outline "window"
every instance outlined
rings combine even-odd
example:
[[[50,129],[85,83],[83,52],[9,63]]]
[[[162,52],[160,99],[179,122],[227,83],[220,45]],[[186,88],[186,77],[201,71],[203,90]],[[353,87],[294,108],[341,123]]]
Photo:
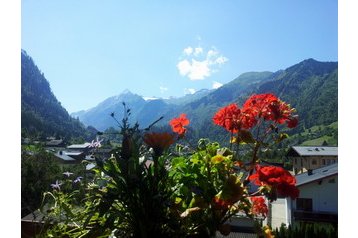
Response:
[[[322,159],[322,165],[325,165],[326,164],[326,160],[324,159]]]
[[[316,159],[312,159],[312,165],[316,165],[317,164],[317,160]]]
[[[296,208],[297,210],[306,211],[312,211],[312,199],[310,198],[297,198],[296,201]]]

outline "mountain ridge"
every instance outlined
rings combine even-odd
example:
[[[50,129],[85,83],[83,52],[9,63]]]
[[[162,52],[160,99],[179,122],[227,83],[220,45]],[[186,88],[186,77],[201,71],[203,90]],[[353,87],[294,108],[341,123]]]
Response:
[[[314,118],[318,117],[320,122],[327,124],[332,122],[338,118],[337,113],[338,89],[338,62],[321,62],[311,58],[302,61],[287,68],[278,70],[275,72],[266,71],[258,72],[253,71],[244,73],[217,89],[207,91],[200,96],[188,100],[181,103],[173,103],[169,100],[159,98],[147,101],[139,107],[130,107],[132,110],[133,121],[137,121],[145,126],[156,120],[159,115],[163,115],[168,120],[179,115],[181,113],[187,113],[191,118],[194,127],[201,126],[198,124],[204,124],[211,123],[211,118],[204,118],[203,114],[206,115],[212,115],[220,107],[224,106],[229,103],[236,103],[240,104],[250,95],[256,93],[266,93],[270,92],[275,94],[283,100],[288,102],[299,110],[300,118],[302,118],[303,128],[314,125]],[[108,126],[92,120],[92,125],[100,130],[105,130]],[[97,115],[91,115],[93,118],[106,117],[104,113]],[[332,120],[330,117],[322,118],[329,112],[334,115]],[[79,117],[82,122],[87,124],[89,120]],[[332,99],[328,99],[326,90],[333,96]],[[329,106],[321,105],[324,100],[328,102]],[[322,116],[318,115],[317,108],[323,112]],[[119,109],[118,104],[117,107],[112,107],[113,111]],[[206,122],[195,124],[200,120],[204,120]],[[152,105],[160,105],[159,109]],[[318,102],[311,102],[315,98]],[[312,109],[308,104],[313,104]],[[147,114],[152,111],[156,113]],[[121,116],[121,112],[117,115]],[[113,122],[110,126],[114,126]]]
[[[240,105],[252,94],[267,93],[273,93],[296,108],[300,119],[299,126],[292,131],[292,133],[299,132],[316,125],[327,125],[338,120],[338,62],[322,62],[312,59],[307,59],[289,67],[273,72],[268,71],[258,72],[253,71],[244,73],[227,83],[216,89],[204,89],[180,98],[152,98],[148,100],[141,96],[128,90],[99,102],[95,107],[69,114],[57,99],[51,90],[49,83],[30,57],[25,51],[21,51],[22,83],[21,105],[22,121],[22,134],[29,134],[45,136],[70,137],[77,136],[84,137],[89,136],[85,126],[91,126],[91,133],[97,129],[103,131],[111,127],[118,128],[118,123],[110,116],[113,112],[118,121],[122,119],[126,109],[131,109],[130,123],[138,122],[142,128],[147,127],[159,118],[164,116],[164,119],[158,122],[155,126],[165,128],[162,130],[169,130],[168,122],[171,118],[176,117],[182,113],[186,113],[191,122],[188,129],[193,132],[195,139],[205,137],[218,141],[222,141],[223,132],[212,124],[212,116],[218,109],[231,103],[236,103]],[[122,107],[124,102],[127,108]]]
[[[232,95],[230,83],[233,84],[238,85],[244,89],[252,84],[248,82],[253,79],[257,82],[259,82],[267,76],[272,74],[272,72],[265,71],[263,72],[247,72],[239,76],[227,84],[225,84],[219,88],[214,90],[212,89],[201,89],[193,94],[189,94],[182,97],[169,99],[157,98],[150,100],[143,100],[141,105],[134,105],[128,102],[132,100],[134,95],[139,98],[140,96],[127,90],[125,90],[118,95],[112,96],[103,101],[96,106],[84,111],[82,110],[77,112],[71,113],[72,117],[78,118],[86,125],[91,125],[100,130],[104,130],[110,127],[115,127],[117,123],[113,120],[108,118],[106,119],[93,119],[99,117],[108,116],[112,112],[117,111],[119,119],[123,114],[118,110],[124,101],[132,110],[132,115],[140,124],[149,125],[158,118],[142,116],[141,110],[149,111],[149,109],[144,109],[145,105],[151,101],[155,101],[160,100],[170,106],[168,107],[162,107],[166,109],[162,114],[168,114],[174,116],[176,111],[183,107],[183,106],[197,101],[218,90],[230,90],[225,94]],[[110,109],[107,110],[103,109],[103,103],[111,99],[115,99]],[[103,112],[99,115],[93,112],[98,112],[98,110]],[[238,96],[235,93],[232,97]]]

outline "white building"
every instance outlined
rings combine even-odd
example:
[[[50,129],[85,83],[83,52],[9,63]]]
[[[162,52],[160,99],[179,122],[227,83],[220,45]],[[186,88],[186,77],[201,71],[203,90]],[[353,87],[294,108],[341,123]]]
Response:
[[[65,163],[74,164],[79,163],[83,160],[89,159],[93,160],[88,154],[90,150],[90,146],[92,144],[87,142],[83,144],[75,144],[67,146],[67,149],[62,149],[53,154],[59,159],[60,163]]]
[[[305,172],[309,170],[315,169],[335,163],[338,163],[338,147],[320,146],[292,146],[289,150],[286,156],[292,161],[294,174],[297,174]]]
[[[296,185],[300,191],[300,195],[297,199],[293,200],[290,198],[279,198],[274,202],[269,205],[269,213],[267,219],[267,223],[272,226],[272,228],[280,227],[282,223],[287,225],[302,221],[313,222],[325,222],[337,224],[338,220],[338,164],[336,163],[330,165],[312,170],[296,175]]]
[[[338,222],[338,164],[336,163],[313,170],[310,170],[305,173],[296,176],[296,186],[299,188],[300,192],[299,198],[291,202],[292,206],[291,207],[293,221],[306,221],[329,222],[335,223]]]

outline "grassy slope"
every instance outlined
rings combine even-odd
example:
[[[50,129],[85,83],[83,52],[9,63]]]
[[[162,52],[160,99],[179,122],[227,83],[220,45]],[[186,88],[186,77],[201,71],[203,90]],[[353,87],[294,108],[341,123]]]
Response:
[[[338,122],[334,122],[326,126],[322,125],[320,126],[314,126],[308,129],[305,129],[305,131],[299,134],[296,134],[290,137],[290,140],[297,141],[299,141],[298,145],[305,146],[320,146],[325,141],[327,142],[329,146],[338,146],[338,141],[337,137],[338,133]]]

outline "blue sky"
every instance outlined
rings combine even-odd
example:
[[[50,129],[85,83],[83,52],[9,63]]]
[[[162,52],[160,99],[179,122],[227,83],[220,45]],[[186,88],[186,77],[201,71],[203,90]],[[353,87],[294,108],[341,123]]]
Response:
[[[275,71],[286,68],[308,58],[313,58],[320,61],[338,61],[338,18],[337,0],[298,0],[286,1],[282,0],[270,1],[259,0],[247,1],[130,1],[52,0],[22,0],[21,5],[21,48],[27,51],[50,83],[53,92],[65,108],[70,112],[91,108],[108,97],[116,95],[126,89],[146,97],[157,97],[182,96],[186,93],[192,93],[203,88],[215,88],[234,79],[244,72],[255,71]]]

